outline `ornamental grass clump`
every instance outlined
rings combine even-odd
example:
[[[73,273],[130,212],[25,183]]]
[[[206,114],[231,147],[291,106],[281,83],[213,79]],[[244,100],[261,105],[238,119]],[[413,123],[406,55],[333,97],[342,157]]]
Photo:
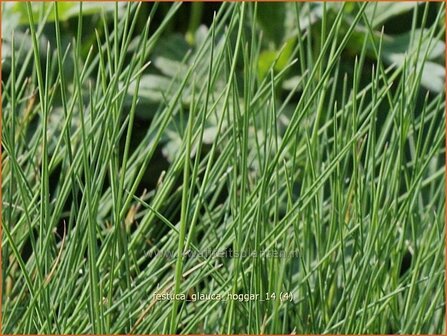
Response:
[[[445,3],[247,3],[195,4],[190,3],[2,3],[2,332],[6,334],[156,334],[168,333],[331,334],[445,334],[445,43]]]

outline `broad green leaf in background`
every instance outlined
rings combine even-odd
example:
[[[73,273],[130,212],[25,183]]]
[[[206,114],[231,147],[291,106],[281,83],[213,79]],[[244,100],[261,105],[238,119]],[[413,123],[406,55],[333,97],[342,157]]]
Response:
[[[26,25],[28,22],[28,16],[25,2],[18,1],[12,2],[2,3],[2,18],[1,22],[2,28],[2,62],[6,59],[10,57],[11,51],[11,45],[12,31],[15,31],[16,49],[23,41],[25,50],[31,48],[31,40],[27,35],[16,28],[21,25]],[[55,17],[53,8],[54,2],[34,2],[32,5],[33,18],[35,23],[38,23],[40,18],[48,14],[46,21],[48,23],[54,21]],[[115,10],[115,4],[112,2],[83,2],[82,7],[82,12],[83,16],[101,13],[103,11],[111,11]],[[77,17],[80,11],[80,7],[79,2],[67,2],[58,2],[59,18],[60,21],[65,21],[71,18]],[[118,6],[121,16],[125,3],[119,2]],[[40,42],[44,49],[46,45],[46,39],[42,37]]]
[[[139,95],[141,98],[149,100],[151,102],[158,102],[158,103],[163,101],[163,93],[167,93],[171,82],[170,79],[164,76],[152,74],[146,74],[141,77],[140,89],[139,90]],[[129,92],[132,96],[135,91],[135,83],[131,83],[129,86]]]
[[[433,38],[430,42],[428,39],[428,30],[416,29],[413,36],[413,41],[411,41],[411,34],[407,33],[396,35],[383,35],[382,56],[382,60],[387,64],[391,64],[402,65],[406,57],[413,55],[414,58],[420,40],[421,41],[418,59],[418,63],[422,64],[424,56],[427,52],[427,60],[424,67],[421,81],[421,85],[430,90],[438,92],[444,89],[445,70],[443,64],[443,59],[445,51],[445,43],[439,39]],[[348,50],[353,55],[360,52],[363,45],[366,28],[362,27],[355,31],[348,45]],[[371,41],[367,39],[367,54],[369,58],[376,59],[376,54]],[[381,33],[375,31],[376,49],[379,43]]]
[[[421,85],[427,89],[431,91],[438,92],[442,92],[445,87],[445,68],[439,64],[426,60],[424,64],[422,59],[419,59],[418,63],[423,66],[421,81]],[[386,57],[387,62],[393,64],[400,66],[405,62],[406,56],[403,54],[387,54]]]
[[[278,50],[266,50],[261,52],[259,56],[258,65],[258,76],[261,81],[267,75],[270,68],[273,65],[275,71],[279,72],[285,68],[289,63],[293,50],[295,46],[296,40],[295,38],[291,38]]]
[[[408,33],[395,36],[387,36],[383,44],[383,58],[385,62],[399,65],[403,64],[406,54],[414,54],[417,50],[418,41],[421,39],[421,44],[418,59],[418,63],[420,66],[424,62],[423,58],[427,52],[427,60],[424,65],[420,84],[429,90],[437,92],[444,90],[445,82],[445,70],[444,66],[436,62],[444,56],[445,52],[445,43],[442,41],[437,39],[433,39],[429,42],[427,38],[428,34],[428,30],[416,30],[414,36],[413,42],[410,41],[410,34]],[[411,50],[409,50],[409,45],[413,46]]]
[[[438,64],[431,62],[425,62],[422,74],[421,83],[423,86],[432,91],[438,92],[442,92],[445,88],[445,68]]]
[[[387,54],[398,54],[411,53],[416,51],[417,45],[420,38],[421,40],[420,52],[422,56],[429,47],[427,59],[433,60],[434,59],[443,56],[445,51],[445,44],[443,41],[436,39],[430,40],[429,42],[427,38],[429,33],[428,30],[419,30],[415,30],[414,37],[413,41],[411,41],[411,33],[406,33],[392,36],[388,35],[384,35],[383,46],[384,52]],[[409,50],[410,43],[413,49]]]
[[[19,24],[28,24],[28,19],[25,2],[9,2],[4,4],[2,19],[2,30],[3,28],[3,23],[7,24],[10,17],[14,17]],[[90,15],[100,13],[103,11],[111,11],[115,9],[115,3],[111,2],[83,2],[82,7],[82,15]],[[63,2],[58,2],[59,18],[60,21],[65,21],[70,18],[78,16],[80,9],[80,2]],[[54,2],[37,2],[32,4],[33,18],[36,23],[42,13],[46,13],[47,10],[53,6]],[[55,21],[54,11],[50,10],[47,22]],[[118,5],[119,9],[123,8],[125,4],[120,2]]]
[[[184,58],[186,54],[191,48],[189,44],[187,43],[185,39],[181,34],[176,33],[174,34],[170,34],[166,36],[159,40],[156,47],[154,51],[154,57],[162,57],[176,61],[181,62]]]
[[[417,2],[410,1],[408,2],[377,2],[374,6],[370,6],[364,11],[369,20],[373,28],[377,28],[386,21],[392,17],[405,13],[411,10],[420,3]]]

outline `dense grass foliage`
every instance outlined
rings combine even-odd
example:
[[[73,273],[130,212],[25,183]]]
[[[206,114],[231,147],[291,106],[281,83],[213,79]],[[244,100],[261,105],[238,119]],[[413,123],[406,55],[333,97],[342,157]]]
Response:
[[[445,178],[444,3],[289,3],[285,4],[223,3],[210,9],[205,4],[148,4],[12,3],[3,5],[2,84],[2,333],[97,333],[351,333],[444,333],[445,301]],[[189,21],[180,20],[188,12]]]

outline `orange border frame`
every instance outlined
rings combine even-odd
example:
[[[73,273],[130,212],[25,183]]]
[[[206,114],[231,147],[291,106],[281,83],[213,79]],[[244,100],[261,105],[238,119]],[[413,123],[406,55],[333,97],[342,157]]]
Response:
[[[0,336],[3,335],[2,332],[2,297],[3,293],[2,282],[3,271],[2,264],[2,239],[3,235],[2,228],[2,219],[0,216],[0,306]],[[445,269],[444,277],[447,273],[447,198],[446,196],[445,213],[445,245],[444,249]],[[447,336],[447,307],[445,308],[445,321],[444,328],[445,334],[432,334],[428,335],[422,334],[419,336]],[[445,151],[445,193],[447,197],[447,150]],[[370,2],[415,2],[418,0],[376,0]],[[286,0],[245,0],[245,2],[289,2]],[[206,2],[242,2],[241,0],[206,0]],[[2,15],[2,2],[19,2],[20,0],[16,1],[10,0],[0,0],[0,23]],[[343,336],[372,336],[381,334],[346,334]],[[445,281],[444,296],[445,302],[447,306],[447,281]],[[108,0],[84,0],[84,2],[115,2]],[[0,45],[0,83],[2,79],[1,67],[2,49]],[[444,10],[446,32],[447,32],[447,6]],[[0,130],[2,130],[2,105],[0,105]],[[0,188],[0,212],[2,212],[2,188]],[[216,334],[188,334],[192,336],[211,336]],[[444,80],[445,88],[445,95],[447,100],[447,75]],[[447,73],[447,48],[445,49],[445,70]],[[447,2],[447,0],[427,0],[423,2]],[[0,185],[2,180],[2,170],[3,160],[0,164]],[[138,2],[135,0],[116,0],[117,2]],[[347,0],[347,2],[367,2],[367,0]],[[42,0],[40,1],[30,0],[30,2],[54,2],[51,0]],[[177,2],[176,0],[157,0],[157,2]],[[205,2],[201,0],[185,0],[182,2]],[[96,334],[81,334],[87,336],[104,336],[109,334],[98,335]],[[446,122],[445,144],[447,149],[447,122]],[[292,0],[292,2],[314,2],[306,0]],[[325,0],[322,2],[341,2],[341,0]],[[2,86],[0,85],[0,99],[2,102]],[[126,334],[114,334],[114,336],[129,336]],[[141,0],[141,2],[156,2],[152,0]],[[447,103],[445,109],[445,117],[447,121]],[[79,334],[62,334],[65,336],[74,336]],[[308,334],[297,334],[294,336],[308,336]],[[445,44],[447,45],[447,33],[445,34]],[[48,334],[48,336],[61,336],[56,334]],[[0,38],[2,35],[2,29],[0,24]],[[2,142],[2,132],[0,132],[0,142]],[[0,158],[2,155],[2,148],[0,145]],[[398,334],[404,336],[409,336],[413,334]],[[27,334],[27,336],[37,336],[39,335]],[[327,336],[334,336],[337,334],[327,334]],[[272,336],[283,336],[280,334],[276,335],[272,334]],[[60,2],[64,2],[64,0],[54,0]],[[141,336],[150,335],[151,334],[145,334]],[[21,335],[19,334],[10,334],[13,335]]]

